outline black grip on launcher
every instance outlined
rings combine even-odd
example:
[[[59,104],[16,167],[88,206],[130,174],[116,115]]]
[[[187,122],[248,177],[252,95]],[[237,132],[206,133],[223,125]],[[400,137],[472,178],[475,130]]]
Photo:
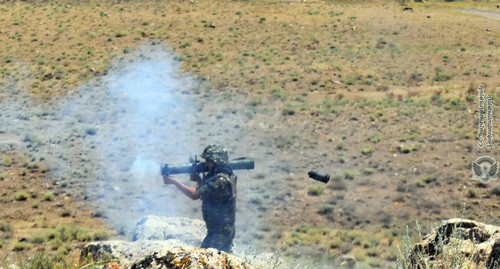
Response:
[[[198,163],[183,164],[185,165],[170,166],[166,164],[161,165],[161,175],[166,176],[174,174],[188,174],[201,173],[208,172],[204,162],[196,162]],[[246,157],[242,157],[230,161],[228,164],[233,170],[247,170],[254,169],[255,165],[254,160],[251,158]]]

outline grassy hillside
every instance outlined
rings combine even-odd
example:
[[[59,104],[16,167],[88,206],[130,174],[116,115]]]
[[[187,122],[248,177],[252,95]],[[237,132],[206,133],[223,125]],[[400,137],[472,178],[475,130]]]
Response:
[[[500,98],[500,25],[496,19],[459,12],[458,8],[500,11],[494,2],[405,2],[413,11],[404,11],[401,2],[293,1],[195,1],[118,1],[0,2],[0,102],[12,94],[46,102],[63,97],[87,81],[105,79],[113,63],[134,53],[144,44],[159,43],[168,45],[176,54],[182,70],[196,78],[197,86],[189,89],[200,103],[216,100],[227,106],[242,104],[243,116],[254,129],[248,131],[248,149],[262,164],[241,192],[240,210],[254,216],[260,224],[244,227],[245,237],[263,249],[295,255],[298,248],[304,256],[332,260],[344,254],[353,255],[367,267],[381,267],[396,260],[395,245],[399,244],[405,226],[418,219],[431,223],[459,215],[498,225],[498,181],[484,186],[471,180],[470,163],[478,156],[487,154],[498,158],[498,149],[477,148],[477,89],[481,84],[495,100]],[[79,243],[120,234],[106,227],[106,219],[71,189],[82,186],[54,180],[42,161],[32,159],[24,152],[2,149],[0,157],[0,177],[2,217],[0,224],[0,251],[3,256],[27,255],[39,251],[65,255]],[[306,179],[300,173],[316,166],[332,174],[332,181],[326,185]],[[498,111],[494,110],[494,127],[498,121]],[[280,165],[269,164],[270,160],[280,161]]]
[[[404,97],[431,94],[435,91],[463,93],[469,84],[482,83],[496,87],[498,72],[496,67],[498,34],[495,30],[496,21],[474,16],[461,14],[442,5],[411,3],[416,12],[402,12],[400,6],[390,2],[379,4],[341,4],[319,1],[308,3],[270,1],[256,2],[217,1],[210,3],[203,1],[188,2],[176,1],[168,3],[151,2],[89,3],[7,3],[2,5],[2,80],[12,77],[25,82],[31,93],[39,95],[57,95],[91,77],[105,74],[111,60],[149,40],[159,40],[168,44],[178,53],[184,69],[202,77],[210,77],[210,86],[221,91],[237,89],[251,92],[257,96],[282,91],[291,94],[297,94],[317,91],[323,94],[363,96],[366,92],[381,95],[393,93]]]

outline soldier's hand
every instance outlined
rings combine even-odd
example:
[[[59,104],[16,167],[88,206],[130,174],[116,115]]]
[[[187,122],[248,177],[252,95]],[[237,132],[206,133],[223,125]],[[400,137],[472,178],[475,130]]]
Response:
[[[173,184],[174,182],[174,178],[169,176],[163,176],[163,180],[164,184]]]
[[[201,178],[199,174],[195,173],[191,174],[190,175],[190,180],[193,181],[197,182],[201,181]]]

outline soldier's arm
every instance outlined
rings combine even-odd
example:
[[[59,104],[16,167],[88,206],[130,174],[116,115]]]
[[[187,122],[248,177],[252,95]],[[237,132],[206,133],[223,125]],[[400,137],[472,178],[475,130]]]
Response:
[[[164,184],[171,184],[175,186],[184,194],[193,200],[199,199],[200,195],[197,189],[193,187],[187,185],[172,177],[168,176],[163,176]]]

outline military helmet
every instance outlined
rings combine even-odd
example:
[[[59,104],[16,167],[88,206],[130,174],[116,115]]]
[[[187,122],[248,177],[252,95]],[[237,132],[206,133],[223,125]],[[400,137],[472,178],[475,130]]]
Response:
[[[206,147],[201,155],[202,158],[213,161],[216,163],[227,163],[228,161],[228,154],[227,150],[220,145],[216,144],[212,144]]]

